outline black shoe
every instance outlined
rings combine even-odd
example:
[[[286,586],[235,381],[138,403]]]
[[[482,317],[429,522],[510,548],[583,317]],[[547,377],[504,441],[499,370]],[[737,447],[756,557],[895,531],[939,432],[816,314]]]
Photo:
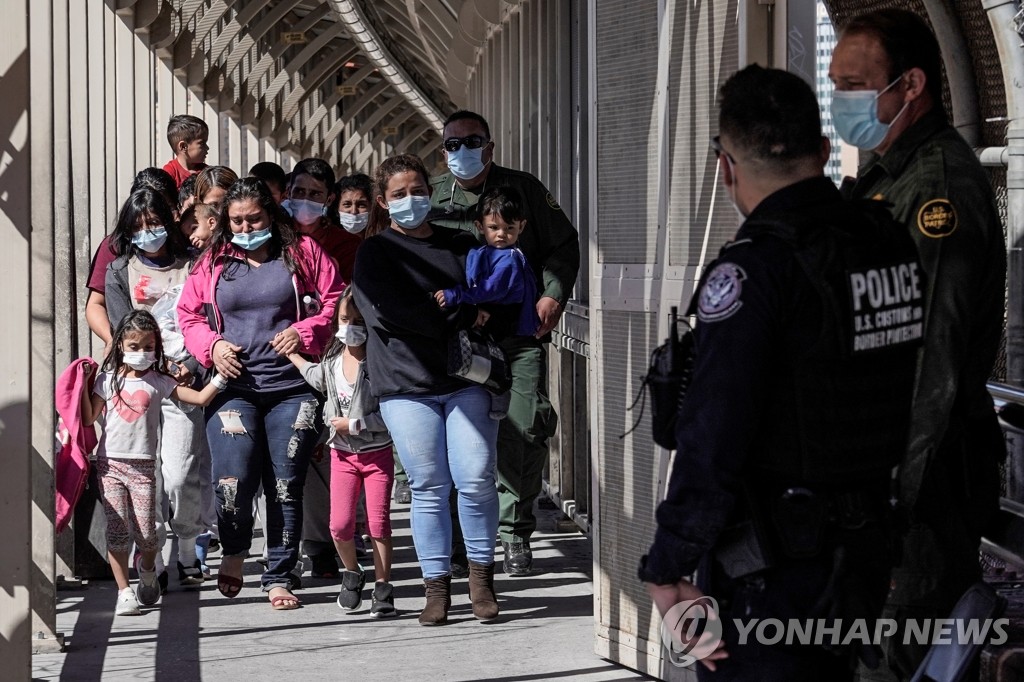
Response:
[[[504,556],[503,567],[506,574],[510,576],[525,576],[530,574],[532,570],[533,555],[528,542],[516,540],[510,543],[502,540],[502,544],[504,551]]]
[[[365,585],[365,574],[362,570],[358,571],[343,570],[341,573],[342,585],[337,599],[337,603],[339,607],[345,610],[353,610],[358,609],[361,604],[361,593]]]
[[[336,554],[333,550],[311,556],[312,566],[310,574],[312,578],[333,579],[339,578],[339,569]]]
[[[398,615],[394,604],[393,591],[393,587],[390,583],[384,582],[376,582],[372,594],[372,603],[370,611],[371,617],[380,619],[395,617]]]
[[[407,481],[396,481],[393,500],[396,504],[411,504],[412,496],[410,487]]]
[[[167,570],[162,570],[157,577],[157,581],[160,587],[160,595],[166,595],[168,591],[168,584],[169,580]]]
[[[194,566],[190,567],[185,567],[181,562],[177,562],[179,580],[179,584],[183,586],[192,586],[201,585],[205,578],[203,574],[199,560],[197,559]]]

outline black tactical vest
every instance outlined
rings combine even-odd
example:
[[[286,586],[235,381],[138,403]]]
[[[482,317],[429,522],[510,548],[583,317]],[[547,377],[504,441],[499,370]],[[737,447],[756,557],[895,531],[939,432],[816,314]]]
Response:
[[[776,238],[790,246],[821,302],[822,316],[820,334],[803,348],[780,359],[778,378],[766,407],[763,436],[759,438],[749,460],[756,473],[786,486],[805,485],[820,490],[847,490],[886,480],[905,452],[918,350],[924,333],[924,277],[911,236],[875,202],[843,203],[840,216],[832,204],[827,215],[793,215],[756,223],[753,240]]]

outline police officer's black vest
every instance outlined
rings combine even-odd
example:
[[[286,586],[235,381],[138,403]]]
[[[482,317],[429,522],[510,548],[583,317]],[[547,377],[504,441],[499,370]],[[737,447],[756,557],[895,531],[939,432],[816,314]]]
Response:
[[[783,358],[765,415],[763,436],[759,437],[748,461],[756,473],[786,486],[803,485],[819,490],[848,490],[889,478],[892,467],[899,463],[905,450],[918,349],[924,332],[924,278],[914,243],[904,227],[897,224],[877,202],[847,202],[837,216],[835,203],[820,210],[818,215],[804,213],[756,223],[752,240],[776,238],[790,246],[821,300],[822,320],[820,335],[794,357]]]

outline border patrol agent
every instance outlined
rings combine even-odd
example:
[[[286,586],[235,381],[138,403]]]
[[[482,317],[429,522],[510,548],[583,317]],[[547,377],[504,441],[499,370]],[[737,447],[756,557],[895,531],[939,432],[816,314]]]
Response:
[[[856,655],[870,659],[874,651],[844,646],[841,638],[831,650],[812,644],[760,644],[752,634],[743,644],[734,619],[822,619],[831,624],[864,617],[869,623],[880,613],[888,584],[889,482],[905,443],[916,354],[923,331],[923,278],[911,238],[874,202],[846,202],[823,171],[831,146],[821,133],[817,101],[809,86],[794,74],[751,65],[724,83],[720,95],[720,137],[713,140],[726,190],[746,220],[702,278],[689,312],[696,315],[694,371],[676,422],[677,451],[665,501],[658,507],[656,536],[638,571],[660,612],[707,594],[719,602],[724,648],[702,658],[697,677],[710,680],[851,680]],[[688,578],[700,565],[698,587]]]
[[[899,500],[908,517],[901,563],[895,567],[885,616],[901,622],[907,618],[946,618],[963,592],[981,577],[978,556],[981,533],[999,504],[999,463],[1007,454],[986,385],[996,357],[1002,331],[1006,261],[1004,240],[990,182],[971,148],[947,122],[941,103],[941,58],[938,44],[923,20],[908,11],[883,10],[856,17],[843,29],[832,58],[830,76],[837,86],[831,112],[838,132],[846,142],[869,152],[850,196],[889,202],[894,216],[915,239],[927,279],[925,339],[915,389],[912,426],[899,478]],[[904,643],[902,629],[886,645],[888,668],[861,674],[864,679],[890,680],[912,676],[928,647]]]
[[[537,311],[541,324],[534,337],[510,337],[501,343],[510,360],[513,380],[511,403],[507,417],[499,425],[497,460],[500,513],[499,533],[505,552],[504,571],[510,575],[527,575],[532,569],[531,537],[537,526],[532,506],[541,491],[543,470],[548,456],[547,438],[555,434],[558,419],[547,395],[546,342],[558,321],[575,284],[580,264],[579,235],[553,196],[536,177],[528,173],[505,168],[493,163],[494,145],[486,119],[470,111],[456,111],[444,123],[444,155],[450,172],[431,179],[433,208],[428,219],[435,224],[470,231],[480,238],[473,223],[478,199],[490,187],[506,185],[516,188],[523,197],[527,226],[518,243],[539,281]]]

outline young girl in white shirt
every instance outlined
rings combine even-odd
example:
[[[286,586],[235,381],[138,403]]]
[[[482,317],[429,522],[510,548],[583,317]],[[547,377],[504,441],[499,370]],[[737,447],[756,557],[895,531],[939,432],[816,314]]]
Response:
[[[158,550],[155,520],[155,463],[160,431],[161,401],[169,396],[188,404],[207,405],[226,382],[218,375],[200,391],[181,386],[166,372],[159,327],[149,311],[135,310],[126,315],[118,326],[111,343],[112,349],[95,380],[92,393],[83,391],[82,416],[85,425],[92,424],[104,414],[103,433],[98,446],[96,465],[99,478],[99,490],[107,520],[107,555],[119,590],[115,615],[140,615],[139,604],[154,605],[160,598],[155,559]],[[138,595],[129,586],[129,551],[133,540],[140,550]]]

